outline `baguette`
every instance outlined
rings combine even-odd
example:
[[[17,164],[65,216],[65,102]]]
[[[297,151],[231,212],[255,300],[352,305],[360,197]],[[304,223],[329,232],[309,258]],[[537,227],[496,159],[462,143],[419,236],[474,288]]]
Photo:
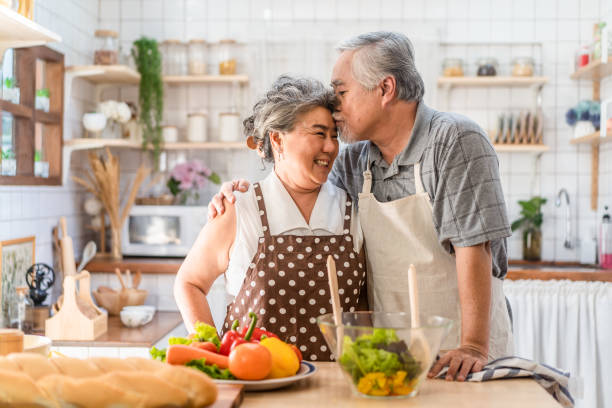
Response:
[[[204,407],[214,402],[217,397],[217,387],[208,376],[192,368],[168,365],[155,360],[134,357],[125,359],[102,357],[83,359],[64,357],[47,358],[33,354],[15,353],[0,358],[0,406],[32,406],[48,408],[71,407],[84,407],[141,408],[171,406],[194,407]]]

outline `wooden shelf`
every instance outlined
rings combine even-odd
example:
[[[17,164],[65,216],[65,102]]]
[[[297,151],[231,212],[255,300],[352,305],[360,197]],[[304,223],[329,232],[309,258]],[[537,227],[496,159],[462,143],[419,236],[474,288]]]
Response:
[[[116,84],[137,85],[140,81],[140,74],[130,67],[123,65],[88,65],[86,66],[71,66],[66,68],[66,73],[75,77],[79,77],[95,84]]]
[[[204,84],[227,83],[234,83],[245,84],[249,82],[248,76],[244,75],[188,75],[184,76],[163,76],[163,82],[169,84]]]
[[[584,136],[570,140],[570,144],[580,144],[599,145],[599,144],[612,142],[612,134],[608,134],[605,138],[602,138],[600,133],[598,130],[597,132]]]
[[[4,49],[13,48],[31,47],[45,44],[49,42],[61,42],[61,37],[55,33],[45,28],[5,6],[0,6],[0,48]]]
[[[494,144],[493,146],[497,152],[515,152],[536,153],[540,153],[545,152],[549,150],[549,146],[542,144]]]
[[[104,139],[82,138],[64,141],[64,145],[75,150],[84,150],[108,147],[139,149],[142,145],[136,142],[120,139]],[[204,150],[227,149],[238,149],[247,148],[246,142],[208,142],[202,143],[179,142],[175,143],[165,143],[162,150]]]
[[[57,113],[47,112],[40,110],[36,110],[35,113],[35,118],[36,122],[40,122],[46,124],[55,124],[59,125],[61,122],[61,115]]]
[[[549,81],[547,77],[515,77],[495,76],[471,77],[468,76],[464,77],[439,77],[437,82],[439,87],[483,87],[496,86],[519,87],[537,87],[545,84]]]
[[[610,57],[607,63],[604,63],[600,60],[594,61],[585,66],[578,69],[571,75],[571,79],[577,80],[579,79],[600,80],[604,77],[612,74],[612,57]]]
[[[0,110],[8,112],[18,117],[27,118],[32,118],[32,109],[24,105],[14,104],[8,101],[4,100],[0,100]]]

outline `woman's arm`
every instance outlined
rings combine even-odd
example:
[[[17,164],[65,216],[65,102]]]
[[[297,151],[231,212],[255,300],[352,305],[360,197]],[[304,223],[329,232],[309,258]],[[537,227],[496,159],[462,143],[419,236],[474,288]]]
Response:
[[[236,236],[236,217],[235,206],[227,205],[224,213],[207,222],[201,231],[178,271],[174,286],[174,296],[188,331],[193,333],[193,325],[198,321],[214,325],[209,306],[206,297],[213,283],[220,275],[226,271],[229,261],[229,254]]]

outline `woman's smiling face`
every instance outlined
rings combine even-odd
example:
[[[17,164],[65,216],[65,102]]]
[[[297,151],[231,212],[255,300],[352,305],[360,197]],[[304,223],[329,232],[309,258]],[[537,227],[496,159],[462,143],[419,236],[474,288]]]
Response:
[[[317,107],[298,116],[293,129],[289,132],[278,134],[277,138],[273,136],[272,141],[275,152],[275,168],[278,175],[286,182],[299,189],[309,190],[318,188],[326,181],[334,161],[338,155],[339,145],[337,134],[336,125],[329,110],[322,107]],[[277,154],[280,150],[282,155]]]

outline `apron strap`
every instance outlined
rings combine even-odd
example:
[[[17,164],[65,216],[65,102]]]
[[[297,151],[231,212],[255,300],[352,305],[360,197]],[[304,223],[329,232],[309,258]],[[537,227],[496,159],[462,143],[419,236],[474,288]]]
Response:
[[[414,176],[415,180],[416,194],[420,194],[425,193],[425,189],[424,189],[420,173],[420,163],[415,163],[414,166]]]
[[[371,192],[372,178],[372,174],[370,170],[369,153],[369,149],[366,156],[366,169],[363,173],[364,180],[361,193],[364,194],[368,194]]]
[[[350,234],[351,217],[352,211],[352,202],[347,194],[345,209],[343,228],[343,234],[346,235]]]
[[[261,188],[260,183],[255,183],[253,186],[256,195],[256,199],[263,230],[264,236],[269,237],[271,236],[270,232],[269,225],[266,213],[266,209]]]

